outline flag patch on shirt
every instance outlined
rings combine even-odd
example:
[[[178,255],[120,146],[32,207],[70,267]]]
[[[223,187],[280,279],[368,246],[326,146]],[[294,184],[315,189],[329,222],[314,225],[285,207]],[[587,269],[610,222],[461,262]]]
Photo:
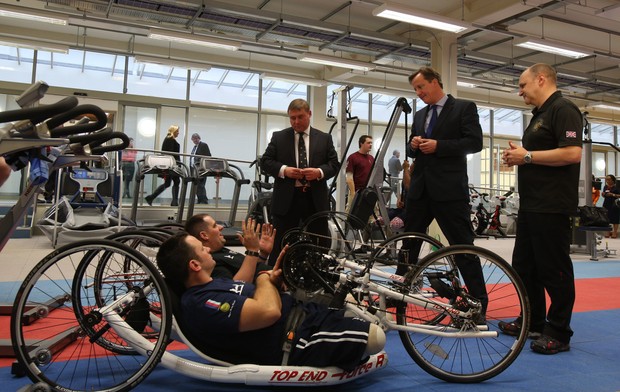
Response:
[[[566,138],[576,138],[577,136],[577,132],[575,131],[566,131]]]
[[[219,310],[221,303],[213,300],[211,299],[210,299],[205,302],[205,304],[206,306],[213,309]]]

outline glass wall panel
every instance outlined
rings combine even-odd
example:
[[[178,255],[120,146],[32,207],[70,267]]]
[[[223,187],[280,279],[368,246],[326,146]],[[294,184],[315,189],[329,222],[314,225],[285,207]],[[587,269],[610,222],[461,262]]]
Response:
[[[258,105],[258,93],[259,79],[258,74],[247,72],[236,71],[219,68],[213,68],[208,71],[202,71],[192,70],[191,79],[190,100],[196,102],[201,102],[242,107],[251,107],[256,108]]]
[[[487,108],[482,107],[478,107],[478,110],[479,122],[481,126],[483,134],[487,135],[490,134],[491,128],[491,110]]]
[[[523,111],[504,108],[493,108],[493,114],[494,134],[495,136],[499,135],[521,137],[523,133]],[[485,131],[484,126],[482,131]]]
[[[611,143],[614,144],[614,128],[612,125],[596,123],[591,123],[591,138],[593,142]]]
[[[264,80],[262,82],[262,110],[273,110],[286,112],[288,105],[292,100],[300,98],[308,101],[308,97],[307,93],[308,89],[307,85],[292,83],[282,81]]]
[[[256,159],[258,142],[256,134],[257,114],[249,113],[200,108],[191,108],[189,114],[189,135],[195,132],[200,134],[202,141],[206,142],[209,146],[212,156],[228,159],[230,164],[234,164],[241,169],[244,177],[254,180],[255,176],[254,169],[249,167],[250,163]],[[235,184],[231,178],[223,178],[219,182],[210,177],[206,183],[207,194],[210,199],[217,196],[226,201],[231,201]],[[242,185],[240,199],[241,203],[247,203],[250,193],[250,185]],[[191,152],[192,145],[190,139],[187,151]],[[264,146],[259,152],[264,152]],[[289,118],[283,117],[287,122]],[[286,127],[280,126],[278,130]]]
[[[125,66],[124,61],[126,57],[78,50],[70,50],[67,54],[44,52],[39,52],[37,66],[37,79],[46,81],[50,86],[72,88],[82,90],[89,90],[122,93]]]
[[[380,122],[388,123],[400,96],[376,94],[376,93],[372,95],[372,115],[373,123]],[[398,124],[403,125],[405,124],[405,116],[403,112],[399,118]],[[412,112],[407,120],[410,127],[412,122]],[[413,104],[411,99],[407,99],[409,104],[413,109]]]
[[[187,84],[188,72],[187,68],[178,67],[149,63],[140,63],[136,62],[134,57],[129,57],[129,66],[127,78],[127,93],[130,94],[185,100],[187,96]]]
[[[25,83],[32,84],[32,72],[33,66],[34,50],[28,49],[24,49],[0,45],[0,73],[2,75],[1,79],[5,81]],[[39,52],[40,55],[43,52]]]
[[[159,146],[156,146],[157,122],[157,109],[152,107],[125,106],[123,109],[124,115],[122,129],[128,136],[134,138],[134,147],[138,149],[155,150],[159,150]],[[143,197],[153,192],[155,182],[157,184],[157,177],[153,175],[147,175],[142,181],[143,194],[135,195],[133,189],[134,183],[130,183],[131,189],[130,194],[134,197],[138,196],[140,201],[139,203],[143,203]],[[137,152],[136,160],[142,159],[145,153],[143,152]]]

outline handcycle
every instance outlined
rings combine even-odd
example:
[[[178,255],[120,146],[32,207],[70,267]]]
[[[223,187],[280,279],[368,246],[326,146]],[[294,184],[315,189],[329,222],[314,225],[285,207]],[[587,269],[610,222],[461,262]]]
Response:
[[[143,254],[124,244],[108,240],[92,240],[62,247],[43,259],[26,278],[16,297],[11,329],[16,354],[34,381],[58,390],[129,390],[143,380],[159,363],[187,375],[209,381],[255,385],[331,385],[349,381],[387,366],[387,353],[372,356],[348,374],[340,369],[285,366],[234,365],[220,361],[210,355],[208,349],[193,345],[173,316],[175,303],[159,271]],[[326,294],[333,298],[330,306],[343,307],[352,314],[379,325],[387,331],[397,330],[408,353],[420,367],[431,374],[446,381],[471,383],[486,380],[505,370],[517,357],[527,338],[527,327],[516,337],[500,334],[497,322],[511,320],[522,314],[526,327],[529,322],[528,302],[522,285],[509,264],[491,252],[472,246],[443,247],[437,241],[423,234],[404,233],[378,244],[369,255],[354,254],[347,251],[329,252],[306,240],[311,234],[302,232],[285,256],[282,274],[295,296],[309,299]],[[480,302],[470,296],[462,285],[453,258],[464,254],[477,256],[483,265],[489,298],[484,323],[479,323]],[[422,241],[427,254],[401,276],[395,273],[403,262],[402,245],[407,241]],[[38,341],[58,339],[68,334],[74,343],[56,350],[36,349]],[[187,346],[208,362],[203,363],[185,359],[174,352]],[[36,323],[25,323],[22,316],[28,307],[34,307],[45,317]],[[45,304],[59,296],[63,304],[51,312]],[[185,344],[171,343],[171,336]]]
[[[193,344],[174,317],[176,302],[157,268],[143,253],[118,240],[89,240],[60,247],[41,260],[28,275],[19,289],[15,300],[10,326],[14,351],[26,374],[36,383],[32,390],[93,391],[124,391],[134,388],[160,363],[183,374],[210,381],[256,385],[332,385],[350,381],[387,366],[387,353],[374,354],[349,373],[333,367],[323,368],[245,364],[235,365],[217,360],[207,349]],[[283,269],[284,277],[296,296],[311,298],[324,294],[333,298],[331,306],[344,306],[347,310],[388,330],[398,330],[404,345],[411,357],[426,371],[444,380],[455,382],[479,382],[494,376],[507,368],[521,350],[527,337],[529,309],[522,285],[507,263],[492,253],[476,247],[443,247],[436,240],[421,234],[405,233],[366,248],[365,253],[357,253],[354,228],[339,227],[341,222],[349,226],[354,220],[345,217],[333,223],[346,245],[337,245],[340,237],[333,238],[327,250],[305,240],[313,234],[302,230],[285,258]],[[481,303],[470,296],[461,282],[453,258],[463,254],[476,255],[483,264],[489,297],[484,324],[479,324]],[[497,321],[515,319],[522,313],[524,327],[518,337],[500,335]],[[409,258],[402,250],[406,241],[422,241],[422,258],[413,265],[403,262]],[[176,353],[188,347],[207,363],[186,360]],[[151,235],[137,241],[149,245],[163,238]]]

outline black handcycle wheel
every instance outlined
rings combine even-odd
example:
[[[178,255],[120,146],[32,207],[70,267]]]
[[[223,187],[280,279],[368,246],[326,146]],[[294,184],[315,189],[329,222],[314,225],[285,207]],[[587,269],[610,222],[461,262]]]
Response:
[[[13,348],[17,359],[33,382],[48,384],[52,390],[73,391],[127,391],[135,387],[155,368],[164,352],[170,337],[172,314],[168,292],[160,273],[150,261],[137,251],[123,244],[109,240],[89,240],[69,244],[55,250],[39,262],[28,275],[19,289],[14,303],[10,326]],[[138,331],[155,346],[144,355],[120,355],[107,347],[127,347],[130,352],[130,344],[120,336],[115,328],[127,328],[127,324],[133,331]],[[134,291],[136,300],[127,304],[120,313],[126,322],[115,326],[109,325],[99,310],[102,303],[108,304],[130,291]],[[96,272],[102,259],[109,265],[121,266],[119,270],[111,267],[109,275]],[[160,312],[155,317],[159,320],[157,327],[151,322],[152,316],[149,304],[156,301]],[[95,294],[93,282],[101,278],[99,292]],[[119,274],[127,265],[131,266],[129,273]],[[131,290],[125,282],[132,279]]]
[[[529,304],[523,284],[513,268],[499,256],[488,250],[471,245],[456,245],[437,250],[421,260],[416,267],[409,272],[406,278],[412,288],[410,295],[423,300],[423,305],[408,303],[399,308],[397,324],[410,326],[424,324],[424,328],[432,327],[437,334],[399,330],[402,343],[413,360],[428,373],[448,382],[465,383],[481,382],[495,376],[508,368],[520,353],[526,341],[529,324]],[[456,260],[465,256],[469,262],[479,262],[482,268],[488,301],[486,305],[469,296],[467,288],[455,266]],[[498,326],[499,321],[510,322],[521,315],[524,325],[518,336],[503,335]],[[440,321],[430,325],[426,322],[439,313],[445,314]],[[474,334],[468,337],[458,337],[461,332]],[[466,312],[469,316],[461,316],[459,311]]]

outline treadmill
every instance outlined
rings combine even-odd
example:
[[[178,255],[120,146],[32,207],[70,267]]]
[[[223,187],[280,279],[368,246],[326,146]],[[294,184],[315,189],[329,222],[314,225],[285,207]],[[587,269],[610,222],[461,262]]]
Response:
[[[155,175],[173,173],[180,177],[181,181],[179,200],[179,205],[177,208],[176,223],[180,224],[182,220],[182,216],[184,207],[184,203],[187,190],[187,185],[190,180],[190,172],[187,166],[181,162],[177,161],[174,156],[166,154],[146,154],[144,158],[138,161],[138,169],[135,177],[134,190],[134,196],[131,209],[131,221],[136,222],[137,211],[140,192],[140,186],[146,175]]]
[[[227,221],[216,221],[224,227],[222,233],[225,237],[227,246],[242,246],[237,234],[241,232],[241,227],[234,227],[242,185],[250,184],[250,180],[245,178],[242,171],[238,166],[229,163],[226,159],[211,157],[202,157],[198,165],[192,167],[192,176],[187,215],[187,220],[193,215],[197,189],[197,185],[200,179],[207,177],[214,177],[218,181],[222,178],[227,178],[232,179],[235,183],[229,216]],[[219,200],[219,186],[214,200]]]

